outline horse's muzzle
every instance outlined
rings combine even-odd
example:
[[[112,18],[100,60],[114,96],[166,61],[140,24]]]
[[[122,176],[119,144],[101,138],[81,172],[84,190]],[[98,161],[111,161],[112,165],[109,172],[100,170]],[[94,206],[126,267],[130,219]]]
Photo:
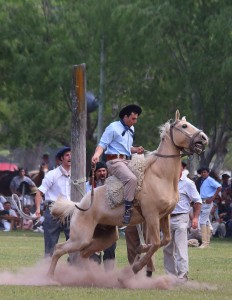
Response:
[[[193,152],[197,154],[198,155],[199,155],[203,152],[205,151],[205,145],[204,145],[200,143],[195,143],[193,148]]]
[[[208,137],[203,132],[199,132],[198,136],[197,134],[196,136],[193,143],[192,150],[192,151],[198,155],[199,155],[206,150],[205,149],[205,148],[208,143]]]

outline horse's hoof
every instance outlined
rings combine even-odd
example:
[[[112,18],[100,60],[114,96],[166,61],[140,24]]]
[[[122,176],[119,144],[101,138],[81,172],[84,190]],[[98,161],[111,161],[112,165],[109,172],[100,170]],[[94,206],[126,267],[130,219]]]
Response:
[[[122,288],[126,288],[126,286],[124,282],[121,278],[118,278],[118,281],[121,287]]]
[[[130,279],[134,276],[134,272],[132,270],[131,266],[127,266],[123,268],[119,274],[118,280],[118,284],[119,283],[121,288],[127,288],[128,286],[128,281],[130,281]]]
[[[136,274],[142,269],[140,268],[138,263],[135,263],[132,267],[133,272]]]
[[[54,277],[54,272],[51,272],[49,271],[46,276],[50,279],[53,279]]]

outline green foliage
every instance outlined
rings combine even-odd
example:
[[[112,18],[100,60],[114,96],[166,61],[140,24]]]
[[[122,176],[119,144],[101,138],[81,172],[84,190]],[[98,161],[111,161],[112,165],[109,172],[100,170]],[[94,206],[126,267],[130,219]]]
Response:
[[[232,60],[231,56],[232,36],[231,31],[232,17],[232,3],[227,0],[217,1],[185,0],[85,0],[48,0],[36,1],[26,0],[8,1],[0,0],[0,20],[1,24],[0,35],[0,145],[11,147],[36,147],[36,145],[49,145],[68,144],[70,140],[71,117],[70,104],[70,91],[72,66],[85,62],[87,67],[87,89],[92,90],[97,96],[99,89],[101,39],[103,39],[105,59],[104,67],[105,77],[104,84],[105,114],[104,121],[106,125],[116,117],[110,113],[113,108],[137,101],[143,108],[144,112],[140,126],[138,122],[137,141],[146,148],[154,148],[152,141],[158,142],[157,126],[173,117],[177,108],[189,120],[210,135],[211,141],[207,164],[219,150],[219,145],[223,143],[222,131],[231,139],[231,84],[232,74],[231,70]],[[87,138],[95,145],[94,127],[87,129],[93,134]],[[96,124],[96,114],[92,114],[90,124]],[[151,137],[143,133],[151,131]]]

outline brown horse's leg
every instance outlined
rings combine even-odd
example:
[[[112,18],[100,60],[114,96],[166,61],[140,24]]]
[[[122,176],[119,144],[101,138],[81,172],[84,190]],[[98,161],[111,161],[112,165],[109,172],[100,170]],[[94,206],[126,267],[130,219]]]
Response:
[[[167,245],[170,241],[171,240],[170,229],[170,218],[168,214],[167,216],[163,217],[160,221],[160,225],[163,235],[163,237],[161,241],[160,247]]]
[[[148,251],[150,248],[151,244],[142,244],[144,245],[140,245],[136,250],[137,254],[140,254],[148,252]]]

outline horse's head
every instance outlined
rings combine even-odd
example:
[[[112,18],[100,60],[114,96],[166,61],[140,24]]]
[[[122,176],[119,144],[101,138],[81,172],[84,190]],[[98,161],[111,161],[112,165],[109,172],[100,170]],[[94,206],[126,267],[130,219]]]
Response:
[[[44,163],[43,162],[40,166],[39,172],[46,174],[49,170],[48,164]]]
[[[207,135],[197,128],[190,123],[186,121],[186,119],[184,116],[181,120],[180,118],[180,114],[178,110],[176,112],[175,121],[171,124],[170,125],[170,136],[172,141],[175,146],[185,154],[190,155],[194,153],[198,154],[199,155],[205,150],[205,146],[208,144],[208,139]]]

